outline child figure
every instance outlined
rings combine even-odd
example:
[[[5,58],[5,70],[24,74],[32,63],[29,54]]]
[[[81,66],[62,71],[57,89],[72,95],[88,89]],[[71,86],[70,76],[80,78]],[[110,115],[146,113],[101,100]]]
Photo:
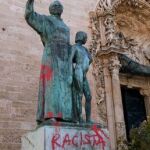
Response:
[[[81,123],[83,122],[82,113],[82,98],[84,93],[85,99],[85,106],[86,118],[86,122],[89,123],[91,122],[91,100],[92,98],[90,89],[88,81],[86,75],[88,71],[90,65],[92,61],[92,58],[90,54],[86,48],[82,45],[85,44],[87,40],[87,35],[85,32],[79,31],[81,32],[77,32],[75,41],[76,43],[76,44],[72,46],[71,53],[71,58],[73,71],[73,100],[74,116],[76,120],[77,121]]]

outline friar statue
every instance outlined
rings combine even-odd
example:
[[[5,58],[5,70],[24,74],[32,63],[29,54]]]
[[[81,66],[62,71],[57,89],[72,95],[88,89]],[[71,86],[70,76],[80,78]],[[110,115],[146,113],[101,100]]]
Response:
[[[63,6],[59,1],[55,1],[51,3],[49,9],[50,14],[49,16],[37,14],[34,10],[34,0],[28,0],[26,6],[25,14],[25,18],[28,24],[40,35],[44,48],[41,67],[40,81],[39,86],[38,104],[37,117],[37,121],[39,124],[43,122],[48,119],[55,121],[59,120],[66,121],[72,121],[72,96],[71,83],[72,78],[69,69],[70,65],[68,60],[69,58],[70,33],[69,29],[66,25],[61,18],[61,14],[63,13]]]
[[[92,58],[90,53],[89,53],[87,48],[83,46],[86,43],[87,39],[87,35],[85,32],[81,31],[80,31],[76,33],[76,37],[75,41],[77,43],[73,45],[71,49],[71,54],[70,61],[72,61],[73,65],[72,64],[73,82],[73,110],[74,117],[77,122],[82,123],[84,122],[82,115],[82,98],[84,93],[85,99],[85,105],[86,119],[86,123],[92,123],[91,118],[91,100],[92,98],[90,89],[88,81],[86,75],[88,71],[90,65],[92,61]]]

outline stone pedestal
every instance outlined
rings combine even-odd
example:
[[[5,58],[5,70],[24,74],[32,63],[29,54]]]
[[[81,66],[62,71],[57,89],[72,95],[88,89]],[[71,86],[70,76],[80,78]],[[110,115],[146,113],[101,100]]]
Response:
[[[22,137],[22,150],[110,150],[110,143],[108,135],[109,135],[107,129],[103,129],[99,127],[96,125],[91,126],[86,128],[82,127],[68,127],[55,125],[53,126],[44,126],[37,129],[28,133]]]

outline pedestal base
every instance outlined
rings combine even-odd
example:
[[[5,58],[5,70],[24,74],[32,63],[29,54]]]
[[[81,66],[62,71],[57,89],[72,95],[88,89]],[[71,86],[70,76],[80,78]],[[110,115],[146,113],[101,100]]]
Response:
[[[67,127],[56,125],[52,126],[44,126],[37,129],[29,133],[28,133],[22,137],[22,150],[110,150],[110,143],[108,135],[109,135],[107,129],[102,129],[96,125],[92,125],[92,126],[87,128],[81,127]]]

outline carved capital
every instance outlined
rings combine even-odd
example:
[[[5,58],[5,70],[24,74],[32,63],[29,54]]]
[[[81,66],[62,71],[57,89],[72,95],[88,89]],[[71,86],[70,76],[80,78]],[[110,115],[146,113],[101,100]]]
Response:
[[[109,65],[109,69],[112,75],[115,75],[113,74],[118,75],[119,75],[119,71],[121,66],[120,62],[118,58],[118,56],[113,56],[110,58]]]
[[[114,4],[113,0],[99,0],[99,2],[96,8],[97,15],[100,17],[104,16],[108,14],[114,14]]]
[[[150,90],[148,89],[141,89],[140,92],[141,95],[145,96],[150,97]]]

